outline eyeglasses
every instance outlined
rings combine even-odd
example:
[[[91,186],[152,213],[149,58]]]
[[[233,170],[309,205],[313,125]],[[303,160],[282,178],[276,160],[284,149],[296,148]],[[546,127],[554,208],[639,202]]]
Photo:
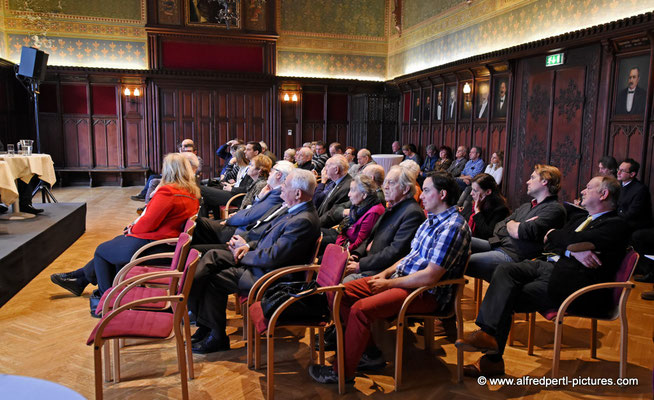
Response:
[[[624,169],[618,169],[617,172],[620,173],[627,173],[627,174],[631,172],[631,171]]]

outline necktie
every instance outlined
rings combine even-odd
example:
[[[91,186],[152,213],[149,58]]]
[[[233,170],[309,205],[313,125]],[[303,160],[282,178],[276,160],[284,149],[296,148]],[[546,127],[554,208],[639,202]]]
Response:
[[[589,215],[586,220],[583,221],[575,230],[575,232],[580,232],[584,230],[592,221],[593,220],[592,216]]]
[[[268,222],[280,215],[287,212],[289,208],[282,206],[281,207],[271,214],[264,219],[262,220],[257,220],[257,222],[249,229],[251,230],[255,229],[263,223]]]

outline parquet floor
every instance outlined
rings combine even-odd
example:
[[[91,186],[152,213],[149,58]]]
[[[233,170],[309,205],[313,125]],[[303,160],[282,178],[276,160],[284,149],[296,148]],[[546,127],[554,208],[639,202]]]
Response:
[[[93,397],[93,375],[92,350],[84,343],[97,321],[90,317],[88,302],[90,287],[80,299],[49,282],[49,274],[76,269],[89,260],[98,244],[115,236],[136,216],[135,209],[140,204],[130,200],[129,195],[137,193],[137,188],[100,187],[96,188],[66,188],[54,190],[58,201],[88,202],[87,232],[0,310],[0,373],[31,376],[63,384],[89,398]],[[309,356],[308,336],[301,340],[283,339],[276,345],[276,397],[281,399],[333,398],[472,399],[527,398],[531,399],[613,398],[652,398],[654,303],[640,300],[640,292],[651,289],[651,285],[639,284],[629,301],[629,351],[627,376],[639,380],[639,385],[624,387],[592,386],[565,387],[479,385],[475,380],[466,378],[463,384],[455,383],[456,352],[453,345],[444,338],[437,338],[435,353],[429,354],[422,350],[422,338],[411,334],[406,335],[403,391],[393,393],[393,357],[394,335],[390,332],[378,339],[390,364],[379,374],[359,375],[353,385],[347,385],[347,395],[339,396],[336,387],[315,384],[308,375]],[[122,382],[105,384],[105,396],[109,399],[161,399],[181,397],[174,343],[169,341],[123,348],[122,354]],[[264,399],[265,370],[253,371],[246,368],[244,343],[240,339],[240,319],[231,312],[232,351],[206,356],[194,356],[196,379],[189,383],[191,399]],[[570,318],[564,331],[561,370],[570,377],[617,378],[619,327],[618,322],[599,322],[599,338],[598,359],[591,359],[588,351],[589,321]],[[508,347],[505,356],[508,377],[540,377],[550,375],[553,324],[538,319],[535,356],[528,356],[526,350],[526,322],[519,322],[515,328],[516,347]],[[472,304],[465,303],[466,330],[474,329]],[[473,362],[478,355],[467,353],[465,362]],[[467,299],[473,294],[471,287],[466,290]]]

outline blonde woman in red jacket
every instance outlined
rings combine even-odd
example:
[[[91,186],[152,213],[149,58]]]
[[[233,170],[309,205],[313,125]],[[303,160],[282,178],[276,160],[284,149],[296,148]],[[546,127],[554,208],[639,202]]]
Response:
[[[51,275],[51,280],[56,284],[68,290],[77,296],[81,295],[88,284],[93,283],[98,285],[98,290],[94,292],[91,298],[93,312],[93,304],[111,285],[116,274],[124,265],[128,263],[132,255],[141,247],[151,241],[179,236],[188,218],[197,213],[199,206],[200,191],[197,185],[189,162],[179,153],[172,153],[165,156],[162,171],[162,182],[140,217],[128,226],[122,234],[109,241],[100,244],[96,249],[93,259],[84,267],[72,272]]]

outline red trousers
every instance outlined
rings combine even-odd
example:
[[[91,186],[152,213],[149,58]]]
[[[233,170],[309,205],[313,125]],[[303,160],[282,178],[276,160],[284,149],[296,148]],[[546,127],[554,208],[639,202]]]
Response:
[[[377,294],[373,294],[367,283],[372,277],[365,277],[360,279],[352,281],[346,283],[344,295],[340,308],[341,318],[345,325],[344,340],[344,367],[346,379],[354,377],[358,363],[370,340],[370,327],[372,322],[378,319],[384,319],[396,317],[405,299],[410,294],[410,290],[395,288],[390,289]],[[434,311],[437,305],[434,296],[428,293],[424,293],[420,297],[413,301],[409,308],[409,313],[428,313]],[[336,365],[333,366],[336,372]]]

